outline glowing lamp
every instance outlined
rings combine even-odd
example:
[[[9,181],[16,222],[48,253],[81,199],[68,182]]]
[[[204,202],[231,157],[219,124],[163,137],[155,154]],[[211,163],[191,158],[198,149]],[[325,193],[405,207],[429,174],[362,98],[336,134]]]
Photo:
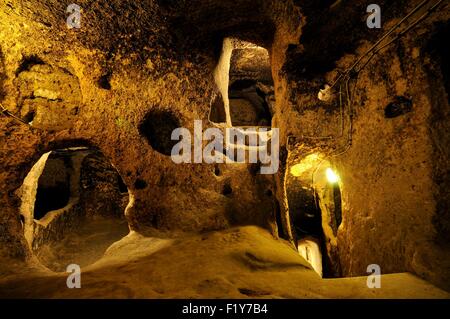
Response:
[[[327,168],[326,172],[326,176],[328,181],[333,184],[338,182],[339,181],[339,177],[331,168]]]

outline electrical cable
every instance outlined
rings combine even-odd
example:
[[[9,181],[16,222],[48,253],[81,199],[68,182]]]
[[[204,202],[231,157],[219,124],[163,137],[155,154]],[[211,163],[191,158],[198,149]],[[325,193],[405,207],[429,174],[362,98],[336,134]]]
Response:
[[[439,0],[438,2],[428,9],[426,13],[425,13],[408,26],[407,27],[407,28],[401,31],[397,36],[387,43],[373,51],[372,53],[366,62],[360,67],[358,71],[355,71],[358,73],[372,60],[374,56],[387,47],[393,43],[398,40],[403,36],[409,31],[426,18],[434,11],[436,10],[439,5],[443,2],[443,0]]]
[[[330,89],[331,89],[342,79],[346,76],[350,75],[352,71],[356,68],[363,58],[372,52],[378,45],[398,28],[404,22],[410,17],[418,11],[426,4],[430,1],[428,0],[424,0],[394,26],[386,33],[373,45],[361,56],[355,61],[353,65],[340,75],[338,77],[331,86]],[[443,0],[438,1],[442,3]]]
[[[0,103],[1,110],[1,114],[12,118],[17,121],[28,126],[32,126],[30,124],[18,117],[13,114],[9,111]]]
[[[429,2],[429,0],[424,0],[394,26],[386,33],[369,49],[353,63],[353,65],[344,72],[339,75],[338,77],[330,87],[330,90],[334,88],[340,81],[352,76],[352,73],[362,60],[369,54],[371,54],[368,60],[355,73],[360,72],[370,61],[376,54],[389,45],[397,40],[401,36],[411,29],[414,26],[429,15],[443,0],[439,0],[431,9],[428,9],[427,13],[417,20],[411,25],[404,30],[396,37],[390,41],[382,47],[377,49],[377,46],[380,44],[390,35],[397,29],[408,19],[417,12]],[[342,135],[336,136],[331,135],[325,136],[306,136],[302,135],[300,139],[325,140],[330,140],[342,137]]]
[[[339,75],[330,88],[331,89],[337,85],[340,81],[345,81],[346,96],[349,109],[349,124],[352,128],[353,113],[352,104],[349,99],[350,95],[348,83],[352,77],[358,77],[359,74],[376,55],[385,48],[399,39],[435,11],[444,0],[439,0],[427,10],[427,11],[401,31],[392,39],[380,47],[378,47],[382,42],[412,16],[429,3],[429,0],[424,0],[419,4],[386,33],[368,50],[353,63],[353,65],[344,72],[339,74]],[[349,139],[344,151],[334,156],[343,154],[350,148],[347,146],[352,144],[352,139],[350,131],[349,134]],[[330,139],[330,136],[320,136],[316,137],[310,136],[302,136],[302,138],[313,139]],[[342,83],[339,90],[340,102],[342,104]],[[358,66],[369,53],[369,57],[362,66],[358,67]],[[343,137],[343,128],[340,133],[342,133],[339,137]],[[355,81],[354,90],[356,87],[357,81]],[[336,137],[331,136],[331,140]]]

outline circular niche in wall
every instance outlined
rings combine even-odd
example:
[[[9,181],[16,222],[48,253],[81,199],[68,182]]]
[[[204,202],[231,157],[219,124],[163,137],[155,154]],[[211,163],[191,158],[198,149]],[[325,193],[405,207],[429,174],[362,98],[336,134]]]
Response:
[[[176,115],[171,112],[162,110],[151,110],[145,117],[139,126],[140,135],[145,137],[150,146],[155,150],[163,155],[170,156],[173,146],[176,145],[177,141],[171,141],[171,133],[177,128],[181,127],[180,121]]]

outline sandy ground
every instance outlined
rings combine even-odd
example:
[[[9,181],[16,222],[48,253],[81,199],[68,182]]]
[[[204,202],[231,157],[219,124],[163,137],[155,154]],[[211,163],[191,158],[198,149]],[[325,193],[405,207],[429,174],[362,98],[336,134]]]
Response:
[[[126,220],[115,219],[99,217],[91,218],[78,228],[66,235],[61,240],[44,245],[40,247],[36,254],[41,263],[51,270],[58,272],[66,271],[67,265],[73,264],[77,264],[83,267],[90,265],[102,258],[108,247],[121,239],[129,233],[129,228]]]
[[[204,234],[180,237],[173,239],[163,239],[148,237],[133,232],[111,246],[100,260],[89,266],[82,268],[81,289],[68,289],[66,285],[67,274],[52,272],[30,264],[25,268],[15,270],[21,274],[5,276],[0,281],[0,297],[5,298],[23,297],[28,298],[450,298],[449,294],[410,274],[394,274],[382,276],[380,289],[368,289],[366,283],[367,277],[336,279],[321,279],[310,267],[302,257],[285,242],[276,240],[266,231],[256,227],[251,226]]]

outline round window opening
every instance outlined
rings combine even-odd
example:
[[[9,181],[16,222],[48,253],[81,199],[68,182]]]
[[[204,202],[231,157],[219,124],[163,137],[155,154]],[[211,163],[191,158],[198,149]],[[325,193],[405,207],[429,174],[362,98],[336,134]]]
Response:
[[[172,148],[176,145],[177,141],[172,141],[171,136],[173,131],[181,126],[179,119],[171,112],[156,110],[147,114],[139,127],[140,134],[145,137],[150,146],[155,150],[160,153],[167,156],[171,155]]]

